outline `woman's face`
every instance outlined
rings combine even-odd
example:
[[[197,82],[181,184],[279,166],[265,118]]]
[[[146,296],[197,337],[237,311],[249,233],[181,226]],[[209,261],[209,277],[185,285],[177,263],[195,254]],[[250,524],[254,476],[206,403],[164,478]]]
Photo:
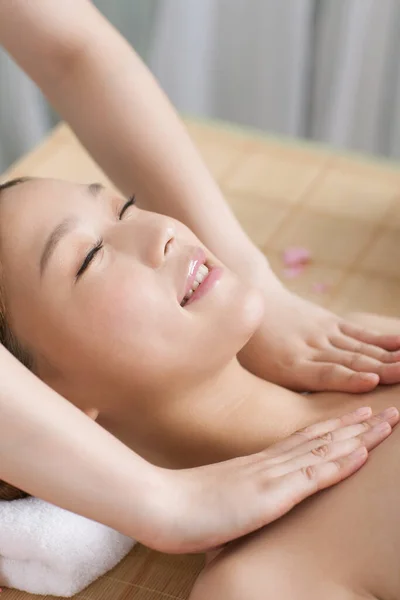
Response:
[[[72,386],[79,395],[94,393],[108,397],[119,388],[146,392],[189,385],[222,367],[239,351],[258,325],[262,312],[262,304],[258,293],[242,283],[204,248],[190,230],[171,218],[138,209],[117,194],[96,185],[87,186],[52,180],[37,180],[25,182],[3,192],[0,203],[0,228],[2,276],[10,325],[20,342],[32,352],[38,374],[55,387]],[[210,270],[190,301],[182,307],[182,301],[199,266],[204,262]]]

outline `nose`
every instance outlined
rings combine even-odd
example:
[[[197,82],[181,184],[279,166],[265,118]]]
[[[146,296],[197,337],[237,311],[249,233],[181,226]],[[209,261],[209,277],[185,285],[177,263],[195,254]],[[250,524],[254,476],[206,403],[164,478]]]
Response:
[[[166,216],[141,210],[129,219],[115,225],[113,233],[113,238],[112,242],[115,248],[125,253],[135,257],[143,263],[154,269],[159,268],[164,262],[166,256],[172,249],[176,234],[174,223]]]
[[[156,217],[153,222],[151,231],[149,231],[149,235],[144,254],[144,258],[149,266],[156,269],[162,266],[168,253],[172,251],[173,243],[175,239],[175,229],[171,221],[166,217],[158,215],[153,215]]]

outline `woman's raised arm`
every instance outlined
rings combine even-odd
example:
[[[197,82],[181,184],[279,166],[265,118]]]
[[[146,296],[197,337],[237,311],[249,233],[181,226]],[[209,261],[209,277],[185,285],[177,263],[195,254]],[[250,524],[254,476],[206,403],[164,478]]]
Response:
[[[218,187],[206,168],[175,111],[147,68],[127,42],[101,14],[89,0],[72,0],[56,4],[51,0],[14,0],[8,3],[0,3],[0,43],[39,86],[55,108],[70,125],[84,145],[106,173],[127,195],[136,192],[139,204],[147,209],[172,216],[188,225],[211,251],[245,278],[255,282],[266,278],[267,262],[261,252],[251,243],[226,204]]]

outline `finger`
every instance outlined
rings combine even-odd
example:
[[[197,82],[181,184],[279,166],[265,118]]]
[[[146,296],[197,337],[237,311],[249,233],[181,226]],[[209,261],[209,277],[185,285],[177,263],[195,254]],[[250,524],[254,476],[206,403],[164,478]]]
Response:
[[[282,441],[275,444],[262,452],[263,458],[272,458],[283,454],[316,438],[319,438],[329,433],[344,427],[361,423],[372,416],[372,411],[370,407],[361,407],[356,410],[339,417],[327,420],[311,425],[296,432]]]
[[[332,348],[332,349],[321,352],[315,360],[316,362],[333,363],[343,366],[355,372],[364,372],[378,375],[380,382],[388,384],[396,383],[400,381],[400,362],[385,364],[375,359],[363,355],[356,352],[349,352],[344,350],[340,350]]]
[[[341,332],[346,335],[365,343],[375,345],[389,351],[394,351],[400,349],[400,335],[398,334],[393,335],[383,334],[368,330],[348,322],[340,322],[338,325]]]
[[[330,337],[329,340],[332,346],[341,350],[345,350],[367,356],[383,363],[390,363],[400,361],[400,350],[390,352],[376,345],[367,343],[345,335],[339,334]]]
[[[370,373],[376,373],[382,364],[380,361],[357,352],[351,352],[343,349],[331,348],[317,352],[319,353],[314,359],[315,362],[330,363],[341,365],[347,367],[352,370]]]
[[[296,505],[308,497],[321,490],[334,485],[353,474],[365,464],[369,453],[365,447],[360,447],[356,451],[349,455],[338,459],[334,461],[326,462],[290,473],[280,478],[275,479],[268,485],[267,490],[268,494],[267,498],[268,502],[267,510],[275,520],[290,511]]]
[[[391,364],[383,365],[379,371],[380,383],[386,385],[395,384],[400,382],[400,363],[395,363]]]
[[[361,423],[340,428],[305,443],[299,445],[287,452],[285,452],[268,460],[270,465],[275,465],[292,460],[295,458],[317,450],[322,447],[339,442],[358,437],[367,448],[369,450],[375,447],[375,438],[369,436],[369,432],[375,427],[385,422],[389,423],[392,428],[399,422],[399,412],[396,407],[391,407],[380,413]]]
[[[385,422],[378,424],[369,431],[360,436],[329,444],[322,445],[304,454],[282,463],[273,466],[268,472],[268,478],[281,477],[289,473],[315,466],[323,462],[339,460],[337,459],[347,456],[361,446],[365,446],[368,450],[375,447],[390,435],[392,429],[389,423]]]
[[[379,384],[379,375],[373,373],[357,372],[340,364],[325,362],[310,361],[302,365],[302,375],[305,382],[309,382],[309,389],[316,391],[327,391],[331,390],[352,393],[364,393],[372,390]]]

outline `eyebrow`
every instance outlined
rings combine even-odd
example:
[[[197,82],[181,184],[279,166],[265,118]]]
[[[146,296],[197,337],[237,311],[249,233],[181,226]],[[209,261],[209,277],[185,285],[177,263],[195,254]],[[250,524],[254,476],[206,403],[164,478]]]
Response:
[[[43,248],[39,264],[40,276],[42,277],[47,265],[57,246],[63,238],[67,235],[76,227],[78,219],[75,217],[68,217],[58,224],[50,234]],[[105,189],[103,185],[99,183],[92,183],[86,186],[86,190],[93,198],[97,198],[104,189]]]
[[[74,229],[77,223],[77,219],[74,217],[69,217],[65,219],[58,225],[55,228],[48,237],[43,249],[40,260],[40,276],[42,277],[48,263],[56,248],[60,241]]]
[[[93,197],[97,198],[102,191],[104,191],[105,187],[100,183],[92,183],[87,186],[86,187],[87,190]]]

